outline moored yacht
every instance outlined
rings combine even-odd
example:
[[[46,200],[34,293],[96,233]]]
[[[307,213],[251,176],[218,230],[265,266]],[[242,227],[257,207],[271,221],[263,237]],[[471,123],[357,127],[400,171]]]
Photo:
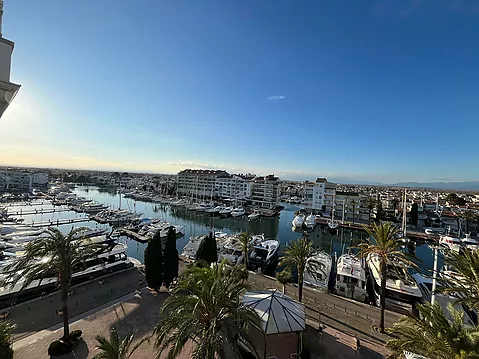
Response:
[[[248,214],[248,220],[251,222],[258,220],[260,217],[261,219],[261,214],[258,210],[254,210],[249,216]]]
[[[342,296],[360,301],[364,301],[367,295],[366,288],[366,274],[360,259],[351,254],[343,254],[338,258],[337,264],[336,285],[335,283],[336,294]]]
[[[328,221],[328,227],[332,230],[336,230],[338,228],[339,224],[338,222],[332,219]]]
[[[305,215],[301,213],[298,213],[294,218],[292,222],[292,226],[295,228],[299,229],[302,228],[305,219]]]
[[[280,244],[278,240],[274,239],[264,239],[266,240],[255,242],[252,246],[251,252],[249,254],[249,260],[248,258],[249,265],[252,269],[265,268],[272,264],[277,258],[279,250]]]
[[[233,208],[229,206],[227,207],[225,207],[221,210],[220,210],[219,214],[222,216],[226,216],[230,215],[233,210]]]
[[[234,217],[240,217],[244,215],[245,213],[245,211],[243,207],[235,207],[231,213],[231,216]]]
[[[422,294],[417,284],[412,276],[408,272],[406,267],[400,263],[388,262],[387,267],[386,296],[385,300],[387,308],[402,312],[414,312],[416,303],[422,301]],[[380,304],[380,288],[379,257],[373,254],[367,255],[367,265],[369,270],[370,278],[375,297],[376,304]]]
[[[205,212],[210,214],[213,215],[219,214],[225,207],[221,205],[218,206],[214,207],[213,207],[206,210]]]
[[[123,244],[104,244],[104,249],[98,250],[97,255],[90,258],[86,258],[85,262],[75,267],[72,276],[72,286],[89,279],[101,276],[105,274],[133,267],[133,264],[126,254],[127,246]],[[48,278],[48,276],[36,279],[22,290],[24,282],[19,273],[20,278],[14,286],[10,288],[10,283],[6,280],[6,276],[2,275],[0,279],[0,308],[4,308],[10,305],[12,300],[18,303],[32,299],[46,293],[52,292],[58,289],[58,278],[54,275]],[[39,258],[39,260],[48,261],[48,258]]]
[[[471,238],[470,234],[466,234],[465,237],[464,237],[460,239],[461,243],[461,245],[467,249],[472,250],[479,250],[479,240],[475,238]]]
[[[439,239],[439,244],[453,251],[458,252],[461,248],[461,241],[458,237],[454,237],[449,235],[441,235]]]
[[[332,260],[331,256],[327,253],[323,251],[318,251],[311,257],[307,260],[306,265],[306,269],[304,273],[304,283],[322,292],[327,292],[330,275],[332,267]]]
[[[304,222],[305,227],[309,229],[313,229],[314,228],[316,223],[315,218],[315,217],[311,212],[311,214],[307,216]]]

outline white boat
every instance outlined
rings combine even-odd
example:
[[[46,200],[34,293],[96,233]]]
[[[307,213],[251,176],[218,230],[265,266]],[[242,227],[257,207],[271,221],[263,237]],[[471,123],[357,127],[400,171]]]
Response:
[[[245,213],[245,212],[244,208],[240,207],[236,207],[236,209],[235,207],[231,213],[231,216],[234,217],[240,217],[244,215]]]
[[[205,212],[213,215],[215,214],[219,214],[225,207],[220,205],[212,208],[207,209]]]
[[[126,254],[127,246],[124,244],[105,244],[105,248],[99,251],[96,256],[85,259],[81,266],[77,266],[72,275],[72,284],[80,283],[82,281],[101,276],[108,273],[128,268],[134,266]],[[5,282],[6,277],[4,274],[0,280],[0,305],[11,301],[18,298],[30,299],[43,293],[48,293],[58,289],[57,285],[58,279],[56,276],[52,277],[46,277],[35,280],[23,289],[22,289],[24,283],[19,273],[20,277],[15,285],[11,289],[9,282]],[[18,296],[18,291],[22,290],[22,296]],[[48,261],[48,258],[38,260]]]
[[[293,220],[292,222],[292,226],[295,228],[299,229],[302,228],[305,219],[305,215],[300,213],[301,214],[296,215]]]
[[[249,255],[249,266],[253,269],[259,268],[263,268],[267,267],[275,261],[278,255],[280,244],[278,240],[274,239],[266,239],[262,241],[253,245],[252,244],[252,249]]]
[[[225,207],[221,210],[220,210],[219,214],[223,216],[227,216],[230,215],[233,210],[233,208],[231,207]]]
[[[422,293],[413,277],[408,272],[406,267],[399,263],[389,262],[387,266],[386,296],[385,300],[387,308],[397,311],[404,312],[412,312],[414,307],[415,303],[422,301]],[[370,275],[369,277],[372,283],[372,287],[375,295],[376,304],[380,304],[380,286],[379,261],[379,257],[373,254],[367,255],[367,264]]]
[[[342,254],[337,261],[337,266],[336,283],[335,288],[338,295],[364,302],[367,294],[366,289],[366,274],[361,262],[357,257],[351,254]]]
[[[252,222],[253,221],[257,220],[257,219],[261,218],[261,214],[258,210],[254,210],[254,212],[249,215],[248,216],[248,220]]]
[[[195,260],[196,258],[196,254],[198,250],[199,246],[203,240],[208,235],[203,235],[199,236],[191,236],[188,242],[183,249],[181,256],[186,258],[190,260]]]
[[[304,222],[305,227],[309,229],[313,229],[314,228],[316,223],[315,216],[312,214],[311,214],[307,216]]]
[[[465,237],[464,237],[460,239],[461,243],[461,245],[467,249],[472,250],[479,250],[479,240],[475,238],[471,238],[470,234],[466,234]]]
[[[439,239],[439,244],[450,249],[451,250],[457,252],[461,249],[461,241],[459,238],[448,235],[441,235]]]
[[[338,222],[332,219],[328,221],[328,227],[332,230],[334,230],[338,228],[339,224]]]
[[[322,292],[328,292],[328,286],[332,265],[332,259],[330,255],[322,251],[319,251],[306,261],[306,269],[304,273],[304,283]]]
[[[222,240],[220,248],[218,250],[218,263],[224,260],[230,265],[234,266],[243,262],[243,258],[242,247],[237,237],[233,235],[234,236],[229,236]]]
[[[445,229],[441,227],[430,227],[425,229],[425,233],[429,235],[436,235],[443,234],[445,233]]]

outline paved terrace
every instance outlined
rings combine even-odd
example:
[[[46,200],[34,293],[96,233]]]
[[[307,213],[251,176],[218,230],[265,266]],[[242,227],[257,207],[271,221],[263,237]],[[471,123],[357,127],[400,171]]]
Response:
[[[140,282],[143,276],[137,269],[115,274],[104,279],[104,283],[99,285],[98,280],[74,288],[74,293],[69,299],[71,329],[81,329],[84,334],[84,339],[74,353],[65,358],[92,358],[96,353],[94,337],[98,334],[108,336],[110,327],[115,326],[120,334],[124,335],[134,330],[138,339],[150,335],[153,328],[159,321],[158,310],[167,294],[161,293],[154,297],[145,289],[138,291],[144,284]],[[360,358],[380,358],[387,354],[384,344],[388,338],[372,329],[378,323],[379,309],[337,297],[308,289],[304,291],[308,327],[304,339],[313,350],[312,358],[357,358],[355,337],[361,339]],[[50,342],[61,337],[62,333],[61,317],[54,312],[61,307],[59,292],[50,296],[20,305],[10,310],[10,317],[16,324],[14,349],[15,359],[48,358],[47,349]],[[280,288],[273,279],[250,273],[249,281],[254,289]],[[153,358],[155,354],[153,342],[144,344],[132,358]],[[386,326],[391,325],[401,316],[386,311]],[[286,293],[295,298],[298,289],[288,284]],[[326,326],[321,336],[318,332],[319,320]],[[192,347],[188,347],[182,358],[188,358]]]

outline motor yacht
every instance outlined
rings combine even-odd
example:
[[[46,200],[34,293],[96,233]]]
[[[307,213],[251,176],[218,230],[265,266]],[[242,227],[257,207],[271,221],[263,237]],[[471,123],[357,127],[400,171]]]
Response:
[[[402,263],[390,261],[387,265],[386,298],[385,299],[387,308],[401,312],[413,312],[415,309],[415,304],[422,301],[422,294],[415,280],[409,273],[407,269]],[[366,261],[369,272],[369,279],[371,282],[375,298],[374,298],[377,305],[380,303],[380,283],[381,283],[379,270],[380,264],[379,257],[373,254],[369,254]]]
[[[339,257],[337,262],[336,281],[335,288],[338,295],[357,300],[363,302],[366,298],[367,294],[366,289],[366,273],[360,259],[351,254],[344,254]]]
[[[220,210],[219,214],[222,216],[226,216],[230,215],[233,210],[233,208],[229,206],[227,207],[225,207],[221,210]]]
[[[439,239],[439,244],[453,251],[458,252],[461,248],[461,241],[459,238],[448,235],[441,235]]]
[[[309,229],[313,229],[314,228],[316,224],[315,217],[313,214],[311,214],[307,216],[304,222],[304,226]]]
[[[245,215],[245,211],[243,207],[235,207],[231,213],[231,216],[234,217],[243,217],[241,216]]]
[[[249,265],[253,270],[259,268],[263,269],[271,265],[277,258],[279,250],[280,244],[277,239],[265,239],[260,242],[253,245],[248,259]]]
[[[479,240],[475,238],[471,238],[470,234],[466,234],[465,237],[461,238],[460,237],[461,245],[467,249],[472,250],[479,250]]]
[[[307,260],[306,265],[306,269],[304,275],[304,283],[322,292],[327,292],[330,275],[332,267],[332,260],[331,256],[327,253],[323,251],[318,251],[311,257]]]
[[[248,220],[251,222],[258,220],[260,217],[261,219],[261,214],[258,210],[254,210],[254,212],[253,212],[249,215],[248,216]]]
[[[303,224],[304,224],[305,216],[304,214],[300,213],[295,216],[292,222],[292,226],[295,228],[299,229],[302,228]]]

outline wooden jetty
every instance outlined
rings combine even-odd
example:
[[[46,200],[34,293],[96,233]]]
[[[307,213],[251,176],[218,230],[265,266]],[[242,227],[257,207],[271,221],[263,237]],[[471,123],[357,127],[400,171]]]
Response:
[[[50,209],[46,209],[34,210],[24,211],[22,210],[14,212],[7,211],[8,216],[9,215],[15,216],[34,215],[39,214],[58,213],[62,212],[71,211],[70,209],[61,209],[54,208]]]
[[[131,230],[123,228],[121,228],[120,230],[119,228],[120,235],[124,235],[138,242],[143,243],[148,243],[149,238],[145,236],[143,236]]]
[[[53,220],[38,222],[32,222],[31,225],[33,227],[42,227],[57,226],[67,224],[81,223],[82,222],[90,221],[90,218],[86,217],[80,217],[82,218],[61,219]]]

